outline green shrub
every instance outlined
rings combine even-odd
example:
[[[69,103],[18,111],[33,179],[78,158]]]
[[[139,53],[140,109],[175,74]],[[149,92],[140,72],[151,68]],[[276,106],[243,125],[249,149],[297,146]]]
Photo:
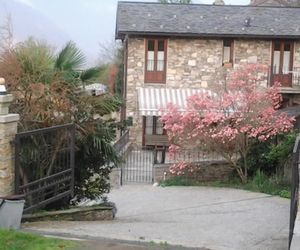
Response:
[[[287,198],[290,199],[291,197],[291,191],[289,190],[282,190],[279,192],[279,196],[283,198]]]
[[[284,164],[289,161],[292,155],[293,146],[295,142],[296,134],[295,131],[288,134],[281,135],[269,140],[264,142],[256,141],[250,149],[247,158],[248,172],[250,177],[256,175],[258,169],[268,176],[271,176],[275,174],[282,173],[283,171]]]
[[[268,194],[272,195],[276,195],[285,198],[290,198],[291,196],[290,185],[282,176],[278,176],[274,175],[270,177],[260,170],[257,170],[255,176],[251,179],[244,185],[239,178],[235,177],[232,178],[227,181],[202,182],[198,182],[195,180],[182,176],[175,176],[169,179],[162,182],[161,186],[201,186],[222,187],[243,189],[255,192],[259,192]]]
[[[161,186],[194,186],[195,184],[195,182],[193,180],[183,176],[173,176],[175,177],[171,177],[171,178],[166,180],[161,183]]]
[[[262,171],[258,170],[257,171],[255,175],[252,180],[251,180],[243,187],[246,189],[252,191],[260,192],[265,193],[272,195],[277,195],[284,198],[290,198],[290,186],[283,177],[277,176],[275,175],[270,177],[265,174]]]

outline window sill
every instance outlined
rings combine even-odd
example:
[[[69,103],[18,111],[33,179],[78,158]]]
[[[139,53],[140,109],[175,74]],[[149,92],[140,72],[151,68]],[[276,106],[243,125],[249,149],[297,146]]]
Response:
[[[225,62],[227,63],[223,63],[223,67],[226,68],[233,68],[233,64],[229,62]]]
[[[166,85],[166,82],[144,82],[145,85]]]

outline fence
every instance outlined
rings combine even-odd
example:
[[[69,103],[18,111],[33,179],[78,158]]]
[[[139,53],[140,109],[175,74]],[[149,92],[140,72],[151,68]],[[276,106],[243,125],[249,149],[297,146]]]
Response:
[[[117,153],[120,155],[125,152],[122,151],[126,150],[126,145],[128,144],[129,140],[129,130],[127,130],[118,140],[114,145],[114,147]]]
[[[292,187],[291,194],[290,215],[289,236],[289,248],[290,248],[293,237],[295,222],[297,216],[299,201],[298,199],[299,195],[299,170],[300,156],[299,158],[300,150],[300,135],[298,135],[298,136],[295,143],[293,151],[293,155],[292,176]]]
[[[273,67],[269,67],[268,72],[268,77],[267,75],[268,82],[268,86],[272,86],[274,84],[273,80],[274,81],[273,77],[277,74],[285,76],[290,76],[291,78],[291,83],[290,81],[291,86],[289,87],[300,87],[300,68],[298,67],[293,67],[291,71],[287,71],[279,72],[279,68]]]
[[[124,156],[123,161],[121,165],[121,174],[122,184],[131,183],[153,183],[155,178],[154,167],[158,165],[168,167],[174,163],[178,163],[183,161],[193,163],[208,164],[217,163],[225,160],[224,158],[215,152],[205,152],[197,150],[187,150],[181,151],[174,155],[170,155],[166,147],[145,147],[141,148],[132,146]]]
[[[124,155],[123,163],[121,165],[121,184],[136,183],[153,183],[153,178],[154,156],[154,151],[150,149],[146,148],[136,148],[131,146],[131,147],[128,151],[128,153]]]
[[[74,152],[75,126],[72,124],[57,126],[30,131],[16,134],[15,141],[15,193],[25,195],[25,207],[24,212],[31,212],[48,204],[68,196],[73,196],[74,188]]]
[[[176,163],[184,161],[184,162],[197,163],[201,163],[219,161],[223,161],[224,159],[221,155],[216,152],[211,151],[209,152],[202,151],[198,150],[182,150],[173,155],[166,151],[164,161],[160,161],[161,157],[157,157],[156,160],[157,163]]]

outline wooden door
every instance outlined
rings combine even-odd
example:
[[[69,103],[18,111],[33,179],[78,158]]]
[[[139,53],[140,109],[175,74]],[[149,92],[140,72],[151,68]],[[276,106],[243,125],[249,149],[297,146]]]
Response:
[[[292,83],[293,57],[293,42],[289,41],[275,41],[273,42],[272,51],[272,83],[273,85],[276,81],[280,83],[282,87],[292,87]]]
[[[146,53],[145,74],[145,82],[148,83],[165,83],[166,79],[166,57],[167,43],[165,39],[148,39],[146,42]]]

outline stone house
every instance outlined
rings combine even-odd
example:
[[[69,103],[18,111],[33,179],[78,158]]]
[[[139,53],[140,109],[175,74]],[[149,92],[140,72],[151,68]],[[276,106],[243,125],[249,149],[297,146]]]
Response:
[[[247,63],[254,63],[267,64],[270,70],[266,82],[270,87],[276,80],[282,83],[281,91],[284,97],[284,106],[300,105],[300,8],[260,6],[238,6],[189,4],[191,5],[177,4],[143,3],[131,2],[118,2],[116,29],[116,39],[121,39],[124,47],[124,78],[123,95],[127,103],[122,112],[122,118],[132,118],[133,124],[130,130],[130,137],[132,141],[139,145],[147,146],[152,145],[167,145],[166,135],[159,118],[161,114],[161,108],[169,102],[174,102],[184,109],[186,97],[198,91],[206,91],[214,84],[224,80],[228,71]]]

